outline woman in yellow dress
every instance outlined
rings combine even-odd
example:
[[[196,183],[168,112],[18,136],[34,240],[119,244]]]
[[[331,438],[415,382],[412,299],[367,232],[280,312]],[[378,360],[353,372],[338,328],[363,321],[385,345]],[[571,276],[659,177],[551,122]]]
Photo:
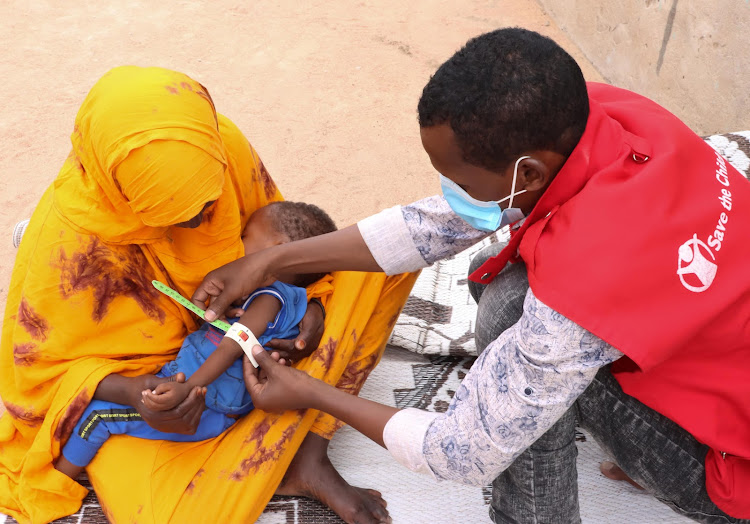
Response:
[[[200,416],[205,402],[197,388],[182,405],[169,412],[151,412],[137,402],[141,392],[122,388],[121,376],[143,376],[142,388],[154,387],[152,374],[175,355],[186,335],[199,327],[194,316],[152,288],[151,279],[159,279],[189,297],[208,271],[244,255],[240,233],[253,210],[282,197],[254,149],[229,119],[217,113],[206,88],[183,74],[158,68],[121,67],[108,72],[91,90],[78,113],[72,138],[73,150],[36,208],[18,253],[10,285],[0,347],[0,396],[6,408],[0,419],[0,511],[24,522],[46,522],[76,512],[87,490],[52,466],[82,411],[93,397],[136,406],[147,423],[163,431],[189,432]],[[327,457],[327,443],[341,424],[331,417],[312,411],[272,415],[256,409],[214,440],[192,443],[152,441],[120,436],[109,439],[87,470],[104,510],[111,521],[147,523],[255,521],[274,492],[307,496],[321,500],[349,522],[381,522],[389,519],[379,492],[352,487],[337,474]],[[307,290],[325,304],[326,316],[320,346],[313,352],[323,318],[319,307],[311,306],[300,330],[309,347],[291,354],[295,367],[355,395],[379,358],[416,275],[388,276],[366,273],[336,273]]]

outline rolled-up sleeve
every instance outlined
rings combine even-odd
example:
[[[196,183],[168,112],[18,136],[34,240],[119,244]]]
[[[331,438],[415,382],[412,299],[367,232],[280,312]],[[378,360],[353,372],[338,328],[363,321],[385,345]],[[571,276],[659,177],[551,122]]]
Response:
[[[358,227],[365,242],[376,261],[386,274],[391,275],[414,271],[424,268],[428,265],[421,256],[416,246],[409,230],[403,218],[401,206],[395,206],[358,222]]]
[[[389,420],[384,429],[383,439],[386,447],[397,462],[414,472],[427,474],[434,477],[422,451],[423,444],[426,433],[434,419],[438,417],[438,413],[430,412],[413,408],[407,408],[398,412]]]

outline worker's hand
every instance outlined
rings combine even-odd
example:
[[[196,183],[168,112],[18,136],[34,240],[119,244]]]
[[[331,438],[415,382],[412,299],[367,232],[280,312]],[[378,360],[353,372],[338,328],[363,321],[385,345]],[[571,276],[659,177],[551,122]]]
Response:
[[[283,358],[291,362],[296,362],[312,354],[318,347],[324,332],[324,314],[320,305],[310,302],[308,304],[306,312],[299,324],[299,335],[294,339],[272,339],[264,345],[276,352]]]
[[[146,389],[142,391],[142,401],[148,409],[156,411],[166,411],[176,407],[187,398],[193,387],[184,382],[173,381],[159,384],[154,390]]]
[[[260,368],[255,368],[245,356],[243,360],[243,372],[246,387],[253,401],[254,406],[267,411],[280,412],[297,409],[304,409],[310,407],[314,389],[318,381],[301,371],[285,365],[284,359],[280,358],[277,352],[269,353],[257,345],[251,350]]]
[[[270,248],[238,259],[216,269],[207,274],[192,296],[192,302],[203,309],[208,308],[205,313],[205,319],[210,322],[218,318],[228,310],[236,300],[249,294],[256,289],[270,284],[277,279],[271,272],[271,260],[269,254]]]
[[[174,408],[162,411],[150,409],[140,398],[136,398],[133,405],[148,425],[156,430],[167,433],[195,434],[202,414],[205,408],[205,389],[197,386],[190,390],[186,398]],[[185,380],[184,374],[180,373],[173,377],[166,378],[154,377],[150,381],[149,387],[156,389],[162,383],[177,382],[182,384]]]

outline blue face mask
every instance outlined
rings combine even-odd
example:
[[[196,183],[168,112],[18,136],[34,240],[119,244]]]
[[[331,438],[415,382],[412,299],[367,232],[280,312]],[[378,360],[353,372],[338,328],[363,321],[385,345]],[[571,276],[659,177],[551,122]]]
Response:
[[[444,197],[454,212],[469,224],[476,229],[491,232],[522,219],[524,215],[520,209],[512,207],[514,197],[527,191],[524,190],[515,193],[517,171],[520,161],[531,157],[523,156],[518,159],[515,164],[510,195],[497,201],[481,201],[472,197],[455,182],[440,174],[441,186]],[[501,209],[499,204],[510,199],[507,209]]]

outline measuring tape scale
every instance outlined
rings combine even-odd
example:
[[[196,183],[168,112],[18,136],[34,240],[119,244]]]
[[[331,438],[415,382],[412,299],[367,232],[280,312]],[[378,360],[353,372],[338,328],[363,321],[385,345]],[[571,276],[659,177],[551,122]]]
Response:
[[[255,345],[261,345],[250,329],[238,322],[231,324],[218,319],[209,323],[225,332],[225,336],[237,342],[248,357],[253,366],[257,368],[258,364],[252,353],[252,347]],[[194,304],[175,290],[157,280],[152,280],[153,286],[160,292],[172,299],[204,320],[205,320],[205,311]]]
[[[184,297],[175,290],[157,280],[153,280],[152,283],[155,288],[162,293],[171,298],[184,307],[197,315],[202,319],[205,320],[205,311],[194,304],[188,299]],[[230,324],[224,321],[218,319],[209,323],[225,332],[229,330]]]

